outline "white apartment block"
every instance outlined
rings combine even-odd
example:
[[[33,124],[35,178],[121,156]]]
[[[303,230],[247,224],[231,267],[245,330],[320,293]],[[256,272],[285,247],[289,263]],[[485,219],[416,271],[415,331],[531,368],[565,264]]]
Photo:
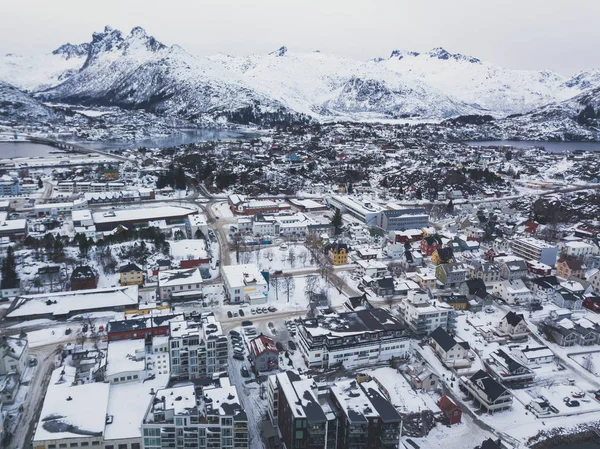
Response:
[[[221,270],[224,281],[226,294],[232,303],[248,302],[257,304],[266,302],[268,293],[268,285],[257,264],[246,264],[240,265],[221,266]]]
[[[515,254],[527,261],[534,260],[541,262],[549,266],[553,267],[555,266],[558,254],[558,249],[557,247],[537,239],[527,237],[529,238],[523,238],[512,240],[511,245],[512,249]]]
[[[561,251],[565,253],[568,256],[579,258],[583,258],[594,255],[598,254],[598,248],[594,245],[590,244],[580,241],[570,241],[572,242],[567,242],[561,245]]]
[[[170,374],[173,379],[194,379],[211,376],[215,373],[226,372],[227,368],[228,342],[227,337],[223,334],[220,323],[216,319],[212,312],[201,314],[198,322],[181,320],[170,322],[169,352],[170,356]]]
[[[399,307],[400,316],[411,332],[418,336],[423,337],[429,335],[436,327],[441,327],[448,332],[452,332],[456,326],[456,313],[452,306],[442,303],[430,299],[428,294],[422,289],[408,291],[407,297],[400,302]]]

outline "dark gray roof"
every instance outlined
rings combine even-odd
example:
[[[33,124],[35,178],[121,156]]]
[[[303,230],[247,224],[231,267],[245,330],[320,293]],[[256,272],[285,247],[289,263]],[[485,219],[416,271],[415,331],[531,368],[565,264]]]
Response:
[[[363,386],[363,390],[375,408],[380,417],[384,423],[390,423],[401,422],[402,418],[394,406],[376,390],[372,388],[364,388]]]
[[[471,279],[466,281],[466,283],[468,290],[469,294],[475,294],[479,291],[483,290],[485,292],[486,288],[484,281],[481,279]]]
[[[522,321],[524,321],[524,317],[523,314],[518,314],[512,311],[509,311],[504,317],[510,325],[515,326],[521,322]]]
[[[457,344],[456,340],[441,327],[437,327],[434,331],[431,332],[430,336],[445,352],[451,349]]]
[[[508,390],[492,378],[483,370],[479,370],[478,372],[473,375],[470,379],[474,384],[480,382],[483,390],[488,397],[493,401],[494,401],[504,394]]]

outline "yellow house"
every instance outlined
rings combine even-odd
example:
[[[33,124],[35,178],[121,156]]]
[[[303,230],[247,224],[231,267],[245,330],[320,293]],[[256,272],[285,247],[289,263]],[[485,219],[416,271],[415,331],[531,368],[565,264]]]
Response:
[[[440,248],[436,249],[432,255],[431,261],[436,265],[451,263],[453,262],[453,252],[452,248],[447,247],[445,248]]]
[[[143,270],[136,265],[131,263],[129,263],[122,267],[121,267],[119,271],[120,277],[119,281],[121,285],[142,285],[144,282],[144,274]]]
[[[344,265],[348,264],[348,248],[346,244],[336,243],[328,248],[329,252],[329,256],[333,265]]]

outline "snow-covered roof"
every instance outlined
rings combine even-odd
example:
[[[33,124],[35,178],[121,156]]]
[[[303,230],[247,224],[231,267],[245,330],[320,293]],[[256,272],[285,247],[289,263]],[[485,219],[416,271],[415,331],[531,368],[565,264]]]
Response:
[[[66,366],[55,369],[52,373],[34,437],[34,441],[58,440],[65,438],[77,438],[97,436],[101,437],[104,433],[110,388],[109,383],[89,383],[74,385],[76,371],[74,367]]]
[[[192,409],[196,406],[195,387],[191,382],[190,384],[182,385],[171,388],[167,388],[156,391],[155,398],[159,401],[154,404],[154,410],[173,410],[175,415],[183,415],[188,414],[188,409]],[[162,400],[164,397],[164,403]]]
[[[102,212],[97,212],[93,213],[93,219],[96,224],[103,223],[110,223],[119,224],[123,222],[136,221],[147,221],[161,219],[168,217],[183,217],[196,213],[191,209],[174,206],[161,206],[159,207],[131,208],[119,210],[113,210]]]
[[[133,340],[112,341],[108,343],[106,374],[108,376],[114,375],[120,373],[136,371],[143,371],[145,367],[145,360],[144,356],[145,346],[145,339],[131,339]],[[140,358],[136,358],[136,351],[139,351],[142,355]]]
[[[199,268],[193,268],[191,269],[165,270],[158,272],[158,284],[160,288],[176,286],[181,286],[191,284],[199,284],[203,282]]]
[[[73,221],[92,220],[92,215],[90,210],[88,209],[83,209],[81,210],[76,210],[72,211],[72,219]]]
[[[244,264],[242,265],[230,265],[221,267],[223,276],[227,281],[230,286],[257,285],[266,285],[266,281],[257,264]]]
[[[204,259],[208,257],[206,250],[206,242],[201,239],[183,239],[171,242],[170,243],[170,249],[172,257],[177,260],[200,259]]]
[[[17,306],[7,317],[12,318],[32,318],[42,315],[63,315],[79,311],[83,312],[98,309],[122,307],[136,308],[138,304],[138,285],[96,289],[18,296],[17,301]]]
[[[243,409],[240,404],[237,390],[235,385],[231,385],[227,377],[223,377],[219,379],[221,385],[208,386],[203,388],[203,396],[206,414],[211,415],[232,416]]]
[[[107,413],[112,419],[112,423],[105,425],[104,438],[105,442],[109,443],[113,440],[141,437],[141,425],[152,397],[150,393],[152,389],[157,390],[163,388],[168,384],[169,378],[169,374],[161,374],[152,379],[148,379],[144,381],[132,382],[110,385],[109,397]]]

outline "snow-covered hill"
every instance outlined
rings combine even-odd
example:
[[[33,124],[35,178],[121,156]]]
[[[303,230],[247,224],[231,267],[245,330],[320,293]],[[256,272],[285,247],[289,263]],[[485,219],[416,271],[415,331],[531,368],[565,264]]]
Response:
[[[30,96],[30,95],[6,83],[0,81],[0,123],[11,124],[19,124],[23,122],[29,124],[38,123],[53,122],[59,118],[59,114]]]
[[[361,61],[319,53],[294,53],[283,47],[271,53],[237,57],[222,55],[207,57],[193,56],[177,45],[167,47],[138,26],[125,36],[121,31],[106,27],[103,32],[93,34],[91,42],[78,45],[65,44],[50,54],[35,59],[10,55],[0,58],[0,80],[32,92],[43,100],[90,105],[113,105],[175,115],[193,120],[225,118],[239,122],[256,121],[269,116],[271,121],[302,119],[308,116],[318,120],[373,120],[407,118],[435,120],[469,114],[489,114],[498,118],[513,114],[522,114],[545,106],[564,102],[600,85],[600,71],[583,72],[568,80],[552,72],[505,69],[472,57],[451,53],[439,47],[423,54],[406,51],[394,51],[389,58]]]

